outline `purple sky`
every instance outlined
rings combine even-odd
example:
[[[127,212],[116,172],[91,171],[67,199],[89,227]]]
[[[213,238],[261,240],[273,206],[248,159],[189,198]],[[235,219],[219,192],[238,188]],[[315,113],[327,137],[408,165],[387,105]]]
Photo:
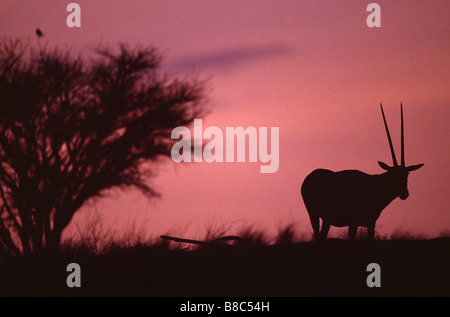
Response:
[[[85,206],[67,232],[67,236],[77,231],[76,226],[97,209],[108,228],[122,232],[134,224],[148,237],[167,233],[201,239],[207,230],[227,230],[229,234],[249,225],[273,235],[279,228],[292,224],[299,236],[309,237],[312,231],[300,193],[301,181],[313,170],[320,167],[335,170],[358,169],[371,174],[382,173],[376,161],[392,163],[378,103],[383,103],[397,155],[400,150],[400,101],[404,104],[406,164],[426,163],[424,167],[409,176],[410,197],[405,201],[396,200],[387,207],[377,223],[378,234],[387,235],[399,230],[432,237],[450,229],[449,189],[450,89],[450,1],[376,1],[381,7],[381,28],[369,28],[366,24],[368,1],[232,1],[204,0],[174,1],[75,1],[81,5],[81,28],[67,28],[66,23],[68,1],[0,1],[0,37],[21,37],[37,43],[34,31],[39,26],[44,33],[43,43],[68,49],[76,53],[87,53],[99,43],[114,45],[122,41],[135,45],[155,45],[165,56],[163,67],[168,74],[209,78],[211,114],[203,119],[203,127],[280,127],[280,168],[275,174],[259,174],[260,163],[192,163],[177,165],[169,161],[159,167],[159,176],[151,181],[162,194],[162,199],[149,202],[138,193],[113,191],[110,197]],[[330,235],[340,234],[341,230],[332,228]]]

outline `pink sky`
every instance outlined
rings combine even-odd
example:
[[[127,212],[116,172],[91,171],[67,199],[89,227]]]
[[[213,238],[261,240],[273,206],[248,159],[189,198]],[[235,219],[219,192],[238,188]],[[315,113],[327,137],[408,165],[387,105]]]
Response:
[[[99,42],[113,44],[124,41],[130,44],[156,45],[166,57],[163,66],[167,73],[183,75],[198,74],[209,81],[212,114],[203,119],[203,126],[280,127],[280,167],[276,174],[259,174],[260,163],[194,163],[178,165],[169,161],[159,167],[159,176],[152,181],[163,197],[149,202],[138,193],[115,191],[107,198],[85,207],[84,211],[98,210],[104,215],[104,222],[114,229],[128,227],[134,221],[150,237],[168,233],[194,238],[203,238],[206,229],[229,229],[228,234],[248,225],[274,234],[281,227],[293,224],[297,233],[308,238],[312,231],[300,193],[300,184],[313,169],[321,167],[333,170],[356,169],[372,174],[383,173],[376,161],[392,163],[378,103],[383,102],[395,149],[400,156],[400,101],[404,104],[406,164],[425,163],[424,167],[409,176],[410,197],[405,201],[396,200],[387,207],[377,222],[377,230],[382,236],[401,230],[432,237],[450,229],[450,167],[449,163],[450,115],[450,1],[376,1],[381,7],[381,28],[368,28],[366,6],[372,1],[267,1],[233,0],[101,1],[75,1],[81,5],[81,28],[67,28],[66,23],[68,1],[0,1],[0,37],[23,37],[36,42],[34,30],[41,27],[48,45],[69,49],[76,53],[86,53]],[[80,213],[74,220],[74,224],[83,220],[86,214]],[[331,229],[330,235],[341,233],[341,229]]]

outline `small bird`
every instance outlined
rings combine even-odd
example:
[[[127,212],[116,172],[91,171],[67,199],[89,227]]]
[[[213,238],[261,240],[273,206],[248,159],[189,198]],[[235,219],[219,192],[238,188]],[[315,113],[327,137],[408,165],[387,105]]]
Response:
[[[35,32],[36,34],[39,38],[43,36],[44,36],[44,35],[40,29],[38,27]]]

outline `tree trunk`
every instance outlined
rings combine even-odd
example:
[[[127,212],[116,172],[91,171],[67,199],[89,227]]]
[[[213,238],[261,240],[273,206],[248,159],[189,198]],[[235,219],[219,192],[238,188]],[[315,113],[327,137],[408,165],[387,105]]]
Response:
[[[59,249],[62,232],[62,229],[56,226],[55,226],[53,231],[49,232],[49,233],[46,238],[46,251],[50,253],[57,253]]]

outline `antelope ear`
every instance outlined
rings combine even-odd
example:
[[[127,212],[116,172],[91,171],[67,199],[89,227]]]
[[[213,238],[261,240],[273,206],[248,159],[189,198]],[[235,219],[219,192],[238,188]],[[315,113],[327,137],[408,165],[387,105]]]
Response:
[[[385,170],[388,171],[392,168],[391,167],[387,165],[387,164],[380,161],[378,161],[379,166]]]
[[[418,165],[414,165],[407,167],[408,172],[409,171],[413,171],[418,169],[422,167],[424,164],[416,164]]]

